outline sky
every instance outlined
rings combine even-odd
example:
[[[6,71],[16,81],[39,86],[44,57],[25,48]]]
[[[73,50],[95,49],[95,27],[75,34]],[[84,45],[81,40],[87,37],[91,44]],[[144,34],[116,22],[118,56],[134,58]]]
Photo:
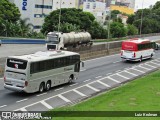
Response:
[[[142,7],[143,6],[143,8],[149,8],[150,5],[154,5],[157,1],[160,1],[160,0],[135,0],[135,9],[141,9]],[[143,2],[143,5],[142,4]]]

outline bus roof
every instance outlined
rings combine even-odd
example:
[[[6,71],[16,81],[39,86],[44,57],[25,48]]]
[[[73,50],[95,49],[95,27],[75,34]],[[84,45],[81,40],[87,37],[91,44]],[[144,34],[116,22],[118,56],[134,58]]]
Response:
[[[10,56],[7,58],[13,58],[17,59],[26,60],[32,62],[45,60],[57,58],[67,56],[75,55],[79,55],[79,53],[72,52],[68,51],[47,51],[41,52],[43,51],[39,51],[33,54],[31,54],[16,56]]]
[[[137,38],[135,39],[131,39],[126,41],[122,41],[124,42],[131,43],[140,44],[152,42],[148,39],[143,39]]]

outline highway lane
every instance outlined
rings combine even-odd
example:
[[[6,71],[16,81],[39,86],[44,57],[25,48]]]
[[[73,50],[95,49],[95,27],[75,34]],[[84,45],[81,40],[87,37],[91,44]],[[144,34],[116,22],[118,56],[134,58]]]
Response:
[[[43,44],[2,44],[2,46],[0,46],[0,58],[1,58],[9,56],[16,55],[28,54],[33,53],[39,51],[46,51],[46,46]],[[145,37],[151,40],[160,40],[160,36],[154,36],[150,37]],[[97,44],[103,44],[106,42],[101,42],[103,43],[94,43]]]
[[[0,84],[0,110],[14,110],[26,105],[34,103],[40,100],[42,100],[51,96],[53,96],[69,90],[74,88],[96,80],[107,76],[107,75],[115,73],[125,69],[130,68],[133,66],[135,66],[145,62],[149,61],[151,60],[146,60],[140,63],[141,62],[122,62],[120,58],[120,55],[117,54],[117,55],[108,56],[91,60],[85,61],[85,66],[80,73],[79,78],[78,80],[73,83],[74,84],[68,85],[69,84],[59,86],[54,88],[50,91],[41,95],[37,93],[32,94],[18,93],[7,90],[4,89],[1,81]],[[154,58],[160,58],[160,54],[158,50]]]

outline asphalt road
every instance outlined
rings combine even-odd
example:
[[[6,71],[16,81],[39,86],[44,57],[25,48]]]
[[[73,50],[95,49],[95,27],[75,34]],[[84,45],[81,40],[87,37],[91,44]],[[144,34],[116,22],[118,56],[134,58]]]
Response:
[[[0,111],[11,110],[16,110],[24,107],[25,106],[35,103],[44,99],[52,97],[70,90],[87,84],[95,81],[98,79],[104,78],[109,75],[116,73],[140,64],[151,61],[151,60],[146,60],[142,62],[122,62],[119,54],[115,54],[117,55],[113,55],[85,61],[85,67],[81,69],[78,80],[77,80],[72,84],[69,85],[67,84],[55,87],[48,92],[46,92],[42,94],[36,93],[30,94],[13,92],[5,89],[3,87],[3,80],[4,79],[0,78]],[[1,46],[3,47],[7,50],[6,53],[0,53],[0,57],[5,57],[9,54],[11,55],[29,53],[39,50],[45,50],[45,46],[43,45],[32,45],[15,45],[17,46],[11,45],[8,46],[6,45]],[[80,88],[78,89],[82,91],[81,95],[88,94],[92,93],[92,91],[90,91],[86,86],[86,91],[82,94],[84,90]],[[156,51],[156,53],[153,59],[152,60],[160,58],[160,51]],[[34,110],[34,108],[36,108],[40,106],[41,105],[38,105],[27,109],[30,110]],[[58,97],[62,98],[66,101],[68,101],[68,100],[61,96]],[[60,102],[64,102],[58,99],[60,98],[56,99]],[[112,87],[114,83],[110,83]],[[97,89],[90,87],[96,91]],[[44,101],[41,102],[46,105]],[[155,37],[151,37],[155,40]],[[156,37],[158,40],[157,36]],[[23,47],[25,46],[26,48]],[[74,94],[73,92],[72,95]]]
[[[90,60],[86,61],[85,62],[85,67],[81,69],[81,71],[78,80],[76,80],[73,84],[69,85],[67,84],[56,87],[52,89],[48,92],[42,94],[36,93],[32,94],[20,93],[10,91],[3,88],[3,81],[1,78],[0,83],[0,110],[15,110],[27,105],[38,102],[39,101],[48,98],[52,97],[50,96],[55,96],[66,91],[76,88],[76,87],[84,85],[88,83],[93,82],[98,79],[106,77],[107,75],[111,75],[115,73],[138,65],[146,62],[151,61],[151,60],[146,60],[142,62],[122,62],[120,58],[120,55],[111,55],[113,56],[108,56]],[[153,59],[152,60],[153,60],[159,58],[160,58],[160,52],[158,51],[157,51]],[[30,108],[29,110],[34,110],[35,106],[34,108]],[[88,89],[87,92],[90,92]]]

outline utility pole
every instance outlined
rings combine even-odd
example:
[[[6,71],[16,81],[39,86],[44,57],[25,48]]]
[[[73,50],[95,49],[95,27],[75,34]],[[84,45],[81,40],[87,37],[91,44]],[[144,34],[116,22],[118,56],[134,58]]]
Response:
[[[143,6],[144,0],[142,2],[142,9],[141,18],[140,31],[140,37],[142,32],[143,19]]]
[[[61,20],[61,6],[62,0],[60,0],[60,7],[59,18],[58,31],[59,33],[60,30],[60,26],[61,22],[60,18]]]

